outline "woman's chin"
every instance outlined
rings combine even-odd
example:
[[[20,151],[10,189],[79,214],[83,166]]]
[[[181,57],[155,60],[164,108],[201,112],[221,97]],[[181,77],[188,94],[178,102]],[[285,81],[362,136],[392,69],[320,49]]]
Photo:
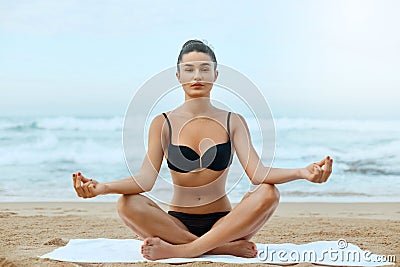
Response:
[[[191,90],[186,92],[186,94],[190,97],[209,97],[210,95],[210,91],[208,90],[194,89],[196,90]]]

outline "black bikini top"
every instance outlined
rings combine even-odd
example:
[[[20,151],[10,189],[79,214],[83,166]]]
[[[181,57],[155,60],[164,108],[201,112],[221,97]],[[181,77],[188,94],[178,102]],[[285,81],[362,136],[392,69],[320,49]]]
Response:
[[[175,145],[171,143],[172,135],[172,129],[171,124],[166,114],[164,112],[163,114],[166,119],[168,123],[170,136],[170,142],[168,146],[168,156],[167,163],[169,168],[173,170],[178,172],[185,173],[192,171],[199,168],[205,168],[217,171],[220,171],[225,169],[231,165],[233,156],[231,152],[230,129],[229,124],[231,112],[229,112],[227,118],[227,126],[228,136],[229,140],[225,143],[221,143],[209,148],[201,157],[194,150],[187,146],[183,145]]]

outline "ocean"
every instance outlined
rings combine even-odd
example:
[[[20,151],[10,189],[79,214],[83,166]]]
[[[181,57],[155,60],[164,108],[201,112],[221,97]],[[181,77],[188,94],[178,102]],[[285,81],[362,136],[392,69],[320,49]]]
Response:
[[[94,117],[79,117],[44,116],[40,117],[0,117],[0,202],[23,201],[100,201],[115,202],[119,195],[107,195],[85,200],[77,196],[73,188],[71,174],[78,171],[101,182],[112,181],[124,178],[131,174],[125,162],[122,140],[123,117],[114,116]],[[329,155],[334,159],[332,175],[326,183],[316,184],[301,180],[277,185],[281,193],[281,202],[400,202],[400,120],[348,120],[289,118],[275,118],[275,150],[272,166],[276,168],[299,168],[320,160]],[[238,202],[247,191],[252,188],[235,154],[229,174],[227,189],[231,202]],[[255,149],[260,149],[262,140],[258,137],[255,122],[247,118]],[[135,169],[133,173],[139,170],[144,155],[135,155],[132,165]],[[160,172],[161,177],[171,177],[164,159]]]

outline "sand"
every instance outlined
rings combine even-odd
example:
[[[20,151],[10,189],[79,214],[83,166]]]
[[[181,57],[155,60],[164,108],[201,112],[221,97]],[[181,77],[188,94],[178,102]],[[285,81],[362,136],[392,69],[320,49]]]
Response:
[[[166,264],[155,263],[137,264],[87,264],[60,262],[36,257],[47,253],[58,247],[65,245],[69,239],[82,238],[139,238],[126,227],[118,217],[114,203],[84,202],[43,202],[29,203],[0,203],[0,232],[1,236],[0,245],[0,266],[129,266],[133,265],[156,266],[174,266]],[[260,231],[254,236],[252,241],[263,243],[303,243],[322,240],[337,240],[343,237],[348,242],[355,244],[374,253],[384,255],[396,255],[397,265],[400,265],[400,203],[281,203],[273,216]],[[181,266],[205,266],[206,263],[199,262],[178,265]],[[243,266],[236,264],[213,264],[213,266]],[[295,266],[317,266],[306,263]]]

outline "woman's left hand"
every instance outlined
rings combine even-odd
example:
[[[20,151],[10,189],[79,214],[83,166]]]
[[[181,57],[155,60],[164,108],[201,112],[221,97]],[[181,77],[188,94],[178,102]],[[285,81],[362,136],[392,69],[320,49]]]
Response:
[[[320,161],[321,162],[313,163],[304,168],[300,168],[300,173],[301,177],[306,179],[311,182],[316,183],[321,183],[326,182],[332,171],[332,165],[333,159],[331,159],[328,155],[327,157]]]

